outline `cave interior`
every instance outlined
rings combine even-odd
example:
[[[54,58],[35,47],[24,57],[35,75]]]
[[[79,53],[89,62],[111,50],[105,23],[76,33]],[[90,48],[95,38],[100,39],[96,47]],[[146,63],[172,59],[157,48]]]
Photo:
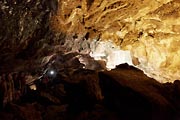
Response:
[[[180,120],[180,50],[178,46],[180,43],[180,0],[78,0],[1,0],[0,3],[0,120]]]

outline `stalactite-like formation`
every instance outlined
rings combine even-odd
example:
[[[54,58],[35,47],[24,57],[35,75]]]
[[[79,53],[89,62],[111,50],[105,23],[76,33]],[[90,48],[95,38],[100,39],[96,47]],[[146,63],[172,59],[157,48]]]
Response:
[[[75,35],[83,37],[88,34],[88,39],[95,40],[105,41],[104,44],[114,43],[115,48],[121,50],[125,50],[130,51],[131,57],[133,62],[136,67],[142,70],[150,77],[154,78],[160,82],[171,82],[177,79],[180,79],[180,73],[179,69],[180,65],[180,54],[178,46],[180,43],[179,38],[179,34],[180,4],[178,0],[135,0],[129,0],[131,1],[123,0],[115,0],[111,1],[103,0],[96,0],[89,2],[88,0],[76,1],[71,0],[67,1],[59,1],[59,8],[57,14],[52,19],[52,28],[56,31],[63,31],[67,34],[72,36]],[[113,63],[119,61],[121,58],[119,58],[113,61],[107,61]],[[110,55],[106,55],[106,60]]]

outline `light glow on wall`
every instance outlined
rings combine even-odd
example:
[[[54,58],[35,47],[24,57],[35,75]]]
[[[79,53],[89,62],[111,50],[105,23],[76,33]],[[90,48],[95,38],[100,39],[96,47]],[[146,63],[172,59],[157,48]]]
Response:
[[[98,42],[92,42],[96,44],[92,44],[91,47],[92,48],[91,51],[90,56],[94,58],[96,60],[102,60],[106,62],[106,66],[108,70],[110,70],[116,68],[116,66],[122,64],[126,63],[130,65],[134,65],[132,64],[132,60],[131,56],[130,51],[119,50],[121,49],[110,41],[100,41]]]

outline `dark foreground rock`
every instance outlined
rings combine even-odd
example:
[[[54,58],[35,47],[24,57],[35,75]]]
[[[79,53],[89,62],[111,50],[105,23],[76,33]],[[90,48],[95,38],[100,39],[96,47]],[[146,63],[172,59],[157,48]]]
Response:
[[[117,69],[110,71],[98,72],[90,70],[85,70],[81,69],[70,72],[68,77],[63,77],[57,76],[55,83],[53,83],[45,88],[40,88],[35,91],[29,90],[27,94],[21,97],[21,99],[17,102],[7,104],[0,114],[1,114],[0,118],[3,120],[51,120],[51,119],[56,120],[132,120],[136,119],[141,120],[176,120],[180,119],[180,94],[179,89],[180,85],[178,80],[172,83],[161,84],[154,80],[146,76],[140,71],[134,68],[130,67],[126,65],[121,65]]]

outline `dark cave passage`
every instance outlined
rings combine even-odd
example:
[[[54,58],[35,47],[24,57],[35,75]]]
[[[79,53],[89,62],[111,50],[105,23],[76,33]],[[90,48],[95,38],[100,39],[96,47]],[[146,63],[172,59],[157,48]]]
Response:
[[[16,120],[14,119],[23,120],[25,119],[30,120],[35,119],[39,120],[43,119],[44,120],[54,119],[59,120],[59,119],[68,120],[88,120],[120,120],[118,119],[128,120],[136,119],[143,120],[161,120],[159,119],[168,120],[177,120],[179,115],[179,100],[176,92],[178,80],[176,84],[161,84],[147,77],[140,71],[127,65],[120,65],[117,69],[110,71],[99,72],[95,71],[82,69],[76,70],[69,76],[67,78],[63,77],[63,73],[58,73],[56,77],[52,78],[48,78],[49,80],[46,84],[42,80],[44,79],[37,79],[34,83],[38,89],[34,90],[30,89],[29,85],[26,85],[25,93],[20,96],[17,100],[8,101],[0,113],[1,115],[1,119]],[[132,76],[135,74],[141,75],[137,78],[129,78],[128,76]],[[72,81],[72,78],[77,80]],[[173,93],[168,93],[171,91]]]

